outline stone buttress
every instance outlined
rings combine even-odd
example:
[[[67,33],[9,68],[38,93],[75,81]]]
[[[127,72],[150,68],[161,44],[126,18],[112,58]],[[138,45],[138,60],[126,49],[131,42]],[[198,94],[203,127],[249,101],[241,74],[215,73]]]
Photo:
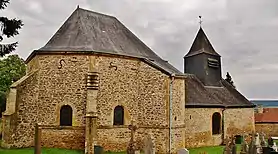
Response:
[[[99,87],[99,76],[98,72],[97,65],[95,65],[95,57],[91,56],[93,57],[89,57],[90,61],[89,71],[87,75],[87,91],[86,110],[86,117],[85,144],[85,154],[93,154],[94,152],[94,147],[97,143],[96,144],[97,138],[97,95]]]

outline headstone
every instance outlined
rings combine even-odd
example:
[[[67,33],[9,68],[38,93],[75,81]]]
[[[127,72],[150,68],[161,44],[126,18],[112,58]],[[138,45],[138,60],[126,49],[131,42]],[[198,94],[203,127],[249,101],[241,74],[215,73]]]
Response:
[[[260,138],[259,133],[256,133],[255,144],[256,149],[257,153],[257,154],[261,154],[262,152],[261,142]]]
[[[267,143],[265,139],[265,134],[262,133],[260,136],[261,138],[261,146],[263,147],[267,147]]]
[[[136,154],[140,154],[140,150],[136,150],[135,153]]]
[[[236,150],[237,151],[236,149],[235,138],[232,138],[231,145],[230,146],[232,150],[232,154],[237,154]]]
[[[240,154],[248,154],[248,145],[245,138],[245,136],[244,134],[242,138],[241,149]]]
[[[249,145],[249,151],[248,149],[249,153],[250,154],[256,154],[256,150],[255,141],[255,136],[256,135],[252,134],[251,141]]]
[[[269,147],[272,147],[274,144],[274,142],[272,138],[270,137],[269,136],[268,143]]]
[[[185,148],[178,150],[178,153],[176,154],[189,154],[189,151],[186,149]]]
[[[231,146],[231,141],[229,137],[226,139],[226,144],[224,148],[223,154],[231,154],[232,150],[230,144]]]
[[[276,144],[276,142],[274,142],[272,147],[275,152],[278,152],[278,148]]]
[[[155,154],[155,145],[153,137],[151,135],[147,135],[145,138],[144,147],[144,154]]]

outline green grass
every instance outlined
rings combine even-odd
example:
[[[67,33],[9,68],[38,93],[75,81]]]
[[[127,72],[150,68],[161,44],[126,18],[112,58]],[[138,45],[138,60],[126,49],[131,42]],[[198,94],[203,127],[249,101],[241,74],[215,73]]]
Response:
[[[223,152],[224,146],[216,146],[214,147],[203,147],[199,148],[189,149],[190,153],[191,154],[203,154],[205,151],[206,153],[207,154],[223,154]],[[83,154],[83,151],[81,150],[70,150],[51,148],[43,148],[42,150],[42,154]],[[0,154],[32,154],[34,153],[34,149],[32,148],[25,148],[23,149],[0,149]],[[105,154],[125,154],[125,152],[105,152]],[[237,150],[239,154],[240,149],[240,145],[237,145]]]
[[[212,147],[203,147],[191,149],[189,149],[190,153],[191,154],[204,154],[202,153],[206,152],[206,154],[223,154],[224,146],[216,146]],[[240,145],[237,145],[237,153],[241,152],[240,151]]]
[[[75,150],[71,150],[57,149],[53,149],[55,148],[49,149],[43,148],[42,150],[42,154],[82,154],[82,151]],[[32,148],[27,148],[23,149],[0,149],[0,153],[3,154],[32,154],[34,153],[34,149]]]
[[[42,154],[83,154],[83,151],[81,150],[67,150],[63,149],[49,148],[43,148],[42,150]],[[34,149],[32,148],[25,148],[23,149],[0,149],[0,154],[32,154],[34,153]],[[119,153],[113,152],[107,152],[104,154],[126,154],[123,152],[117,152]]]

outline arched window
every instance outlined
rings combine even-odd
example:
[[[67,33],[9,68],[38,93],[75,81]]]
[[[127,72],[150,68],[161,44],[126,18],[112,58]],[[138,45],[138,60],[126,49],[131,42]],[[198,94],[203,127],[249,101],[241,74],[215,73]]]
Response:
[[[212,134],[220,134],[221,126],[221,117],[220,113],[216,112],[215,112],[212,117]]]
[[[114,110],[114,118],[113,125],[124,125],[124,108],[121,106],[116,106]]]
[[[72,126],[72,109],[69,105],[65,105],[61,107],[60,112],[60,125],[63,126]]]

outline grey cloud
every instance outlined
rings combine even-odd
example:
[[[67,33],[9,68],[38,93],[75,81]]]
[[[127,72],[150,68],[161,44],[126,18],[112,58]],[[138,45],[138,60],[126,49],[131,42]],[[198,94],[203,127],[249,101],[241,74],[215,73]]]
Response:
[[[277,91],[278,83],[275,82],[278,77],[278,61],[277,57],[278,39],[277,31],[278,23],[278,1],[274,0],[263,1],[259,0],[173,0],[138,0],[134,1],[126,0],[61,0],[57,1],[51,0],[47,1],[39,0],[14,0],[5,12],[5,14],[18,17],[24,21],[25,25],[19,36],[16,38],[20,43],[17,53],[25,58],[30,54],[32,50],[39,48],[45,44],[74,10],[78,4],[84,8],[116,16],[122,22],[134,33],[156,52],[156,53],[182,71],[183,69],[183,56],[187,53],[199,27],[198,20],[199,15],[203,15],[203,27],[211,42],[218,53],[222,55],[223,77],[228,70],[230,72],[238,89],[248,97],[253,98],[257,97],[264,98],[271,98],[276,97],[275,90]],[[257,90],[263,88],[263,90]]]

